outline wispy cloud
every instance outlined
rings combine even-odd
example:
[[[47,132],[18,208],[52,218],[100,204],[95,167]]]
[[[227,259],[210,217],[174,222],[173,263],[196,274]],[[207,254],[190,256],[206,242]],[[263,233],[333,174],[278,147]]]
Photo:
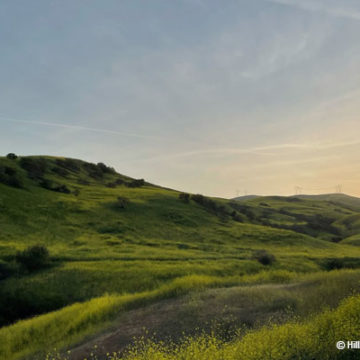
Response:
[[[338,159],[341,158],[337,155],[328,155],[330,156],[313,157],[302,159],[295,160],[293,159],[289,160],[277,161],[267,161],[266,163],[262,163],[256,164],[252,167],[257,168],[271,168],[275,166],[278,167],[284,166],[287,167],[293,167],[299,165],[304,165],[314,163],[325,163],[331,160],[333,161]]]
[[[104,133],[108,134],[117,135],[128,137],[133,137],[145,139],[159,139],[159,137],[149,135],[145,135],[132,133],[123,132],[115,130],[86,127],[78,125],[74,125],[57,123],[49,122],[37,121],[23,120],[8,118],[0,116],[0,120],[5,122],[12,123],[18,123],[34,125],[39,125],[53,127],[63,128],[68,129],[88,131],[100,133]]]
[[[212,156],[221,155],[226,156],[247,154],[276,155],[268,151],[285,150],[301,150],[305,151],[307,150],[311,151],[316,150],[328,150],[352,146],[360,145],[360,140],[354,140],[352,141],[347,141],[334,143],[330,142],[325,143],[293,143],[277,144],[260,147],[238,148],[224,148],[206,149],[162,155],[141,160],[146,161],[157,161],[174,159],[179,158],[185,158],[197,156],[208,155]]]
[[[338,7],[334,7],[333,5],[326,4],[320,1],[302,0],[301,1],[295,0],[263,0],[267,2],[298,8],[302,10],[314,12],[322,12],[332,16],[360,21],[360,11],[356,11],[355,9],[351,9],[351,10]],[[340,0],[338,3],[341,4]]]

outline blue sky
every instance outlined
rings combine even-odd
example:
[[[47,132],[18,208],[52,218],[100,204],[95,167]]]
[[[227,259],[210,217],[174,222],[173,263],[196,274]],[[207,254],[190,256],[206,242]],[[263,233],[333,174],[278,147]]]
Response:
[[[344,192],[360,196],[360,123],[359,119],[360,73],[360,3],[356,0],[240,0],[236,1],[174,0],[126,0],[87,1],[73,0],[2,0],[0,6],[0,153],[43,154],[67,156],[108,163],[122,173],[185,191],[228,197],[246,193],[292,195],[295,186],[301,186],[306,193],[334,192],[336,184],[342,184]]]

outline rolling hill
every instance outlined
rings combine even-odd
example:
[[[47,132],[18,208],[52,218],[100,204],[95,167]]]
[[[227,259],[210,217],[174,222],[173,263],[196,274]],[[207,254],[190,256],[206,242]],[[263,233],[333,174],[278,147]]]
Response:
[[[74,159],[43,156],[18,157],[11,156],[0,158],[0,327],[0,335],[8,339],[8,347],[0,345],[0,354],[10,359],[32,354],[55,345],[68,346],[99,330],[123,311],[136,308],[163,299],[178,297],[197,289],[263,283],[286,282],[304,275],[334,269],[360,267],[359,257],[360,209],[356,198],[331,195],[317,198],[309,197],[259,197],[237,201],[186,194],[122,175],[103,163],[94,164]],[[37,245],[49,251],[49,259],[42,267],[34,268],[24,261],[27,249]],[[76,325],[68,328],[64,324],[72,318]]]

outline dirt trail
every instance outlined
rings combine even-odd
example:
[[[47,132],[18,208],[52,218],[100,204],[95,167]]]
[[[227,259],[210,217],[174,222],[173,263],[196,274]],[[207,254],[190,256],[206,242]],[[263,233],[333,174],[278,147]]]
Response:
[[[119,316],[114,324],[103,332],[88,340],[83,344],[71,350],[71,360],[82,360],[87,357],[94,351],[94,346],[97,346],[96,352],[101,359],[108,353],[123,351],[129,344],[133,343],[133,339],[156,333],[158,337],[166,336],[171,334],[172,336],[176,335],[176,322],[172,326],[170,321],[183,305],[183,299],[173,299],[171,300],[165,300],[143,308],[129,311]],[[165,328],[167,329],[166,333],[162,330]]]
[[[95,352],[100,360],[104,359],[107,353],[122,352],[133,342],[134,338],[153,336],[157,339],[165,340],[169,338],[176,340],[182,337],[184,332],[190,334],[198,329],[208,330],[214,327],[214,322],[219,323],[222,331],[229,334],[241,324],[252,327],[262,325],[270,319],[281,321],[285,320],[282,309],[271,306],[269,295],[279,292],[281,298],[284,292],[291,292],[295,285],[284,285],[271,284],[266,285],[213,289],[199,293],[194,293],[178,299],[164,300],[140,309],[132,310],[120,315],[112,325],[104,331],[84,340],[81,344],[72,349],[70,357],[71,360],[82,360],[89,357],[90,352]],[[96,344],[97,350],[93,351]]]

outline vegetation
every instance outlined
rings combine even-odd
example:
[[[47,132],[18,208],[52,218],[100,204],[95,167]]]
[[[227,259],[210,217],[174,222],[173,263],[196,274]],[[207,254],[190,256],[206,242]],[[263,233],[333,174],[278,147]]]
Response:
[[[265,250],[257,250],[254,254],[254,259],[255,259],[259,262],[264,265],[272,265],[275,260],[275,256],[269,253]]]
[[[42,245],[36,245],[28,247],[24,250],[17,253],[15,259],[20,264],[29,271],[33,271],[41,269],[49,265],[50,258],[48,249]]]
[[[109,360],[125,359],[130,360],[167,360],[188,359],[201,360],[212,359],[216,360],[229,359],[255,360],[262,359],[284,360],[341,359],[357,359],[357,350],[349,350],[339,351],[335,346],[339,339],[356,339],[360,330],[360,296],[346,299],[336,310],[324,312],[312,320],[301,322],[293,321],[285,325],[264,327],[260,330],[247,333],[238,340],[227,343],[216,337],[207,335],[185,338],[181,344],[171,344],[158,343],[151,341],[141,340],[123,357],[117,353],[107,356]]]
[[[179,195],[179,199],[185,203],[189,203],[190,201],[190,194],[186,193],[180,193]]]
[[[0,358],[16,359],[54,348],[67,348],[113,323],[114,319],[131,309],[148,306],[155,302],[190,296],[188,308],[193,310],[188,317],[178,314],[178,319],[189,319],[184,331],[200,326],[208,335],[211,331],[198,315],[202,308],[220,309],[227,300],[220,296],[218,306],[207,306],[208,300],[196,300],[204,306],[197,307],[191,294],[206,294],[209,288],[223,287],[222,294],[238,291],[239,297],[254,305],[254,299],[260,299],[255,315],[245,303],[247,318],[240,311],[231,327],[246,327],[248,331],[261,331],[257,321],[276,315],[273,325],[284,326],[284,320],[292,322],[289,311],[296,317],[295,327],[305,329],[308,317],[328,308],[334,309],[345,296],[358,293],[360,261],[360,199],[337,195],[315,198],[258,197],[240,201],[211,198],[201,195],[183,194],[122,175],[103,163],[93,164],[74,159],[47,157],[7,157],[0,159],[0,332]],[[206,335],[200,342],[192,338],[194,347],[216,339]],[[234,343],[224,343],[220,335],[216,347],[226,349]],[[166,355],[171,346],[156,345]],[[203,318],[212,317],[213,312],[203,313]],[[250,334],[237,340],[253,339]],[[218,319],[224,321],[225,316],[222,312]],[[252,321],[248,315],[252,313],[256,321]],[[269,327],[266,334],[275,334]],[[329,311],[327,317],[337,313]]]
[[[17,159],[17,155],[13,153],[8,153],[10,154],[7,154],[6,158],[12,160],[16,160]]]

